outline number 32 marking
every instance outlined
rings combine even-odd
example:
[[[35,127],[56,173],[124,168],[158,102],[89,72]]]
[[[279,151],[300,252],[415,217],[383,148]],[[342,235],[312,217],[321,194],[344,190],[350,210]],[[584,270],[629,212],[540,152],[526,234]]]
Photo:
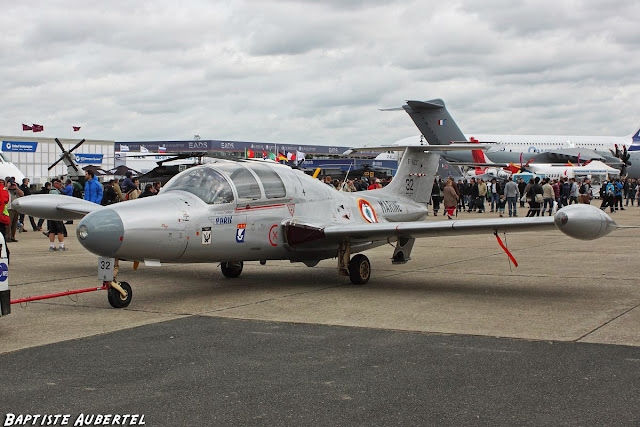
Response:
[[[409,191],[413,191],[413,183],[414,183],[413,179],[406,179],[406,190]]]

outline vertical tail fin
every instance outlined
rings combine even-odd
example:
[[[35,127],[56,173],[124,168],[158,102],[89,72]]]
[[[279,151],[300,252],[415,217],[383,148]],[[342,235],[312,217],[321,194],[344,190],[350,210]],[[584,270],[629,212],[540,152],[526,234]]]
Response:
[[[409,198],[420,203],[427,203],[430,198],[434,179],[438,169],[440,156],[435,149],[431,151],[426,146],[406,146],[405,151],[395,176],[391,183],[383,189],[378,191],[392,193],[399,196]],[[402,107],[409,115],[430,145],[448,145],[452,142],[459,142],[466,141],[466,138],[450,115],[441,99],[434,99],[427,101],[414,101],[410,100]],[[396,108],[382,110],[385,111],[396,110]]]
[[[632,141],[629,147],[628,146],[628,151],[640,151],[640,129],[638,129],[632,136]]]
[[[488,164],[493,163],[486,156],[483,150],[472,150],[472,155],[474,164],[475,163],[486,163]],[[478,139],[471,138],[470,142],[475,143],[479,143]]]
[[[474,164],[475,163],[489,163],[483,153],[482,150],[472,150],[472,155]]]
[[[448,144],[453,141],[459,142],[466,141],[466,138],[450,115],[441,99],[436,99],[428,101],[407,101],[403,108],[407,112],[429,144],[432,145],[439,145]]]
[[[407,146],[399,164],[398,169],[391,183],[382,189],[377,191],[389,193],[399,196],[409,198],[420,203],[427,203],[430,199],[433,181],[439,166],[439,154],[425,151],[424,147],[416,146]]]

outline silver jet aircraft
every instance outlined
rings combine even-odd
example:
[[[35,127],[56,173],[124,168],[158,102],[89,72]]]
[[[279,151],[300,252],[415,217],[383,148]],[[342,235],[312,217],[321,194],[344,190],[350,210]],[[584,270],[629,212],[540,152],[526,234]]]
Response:
[[[572,205],[559,210],[554,217],[481,219],[475,220],[426,221],[432,185],[441,150],[478,149],[478,144],[437,145],[377,147],[380,151],[404,150],[396,175],[390,184],[380,189],[352,193],[340,191],[295,169],[269,161],[236,161],[222,160],[188,169],[172,178],[157,196],[103,206],[62,195],[32,195],[13,201],[18,211],[34,216],[60,220],[82,218],[77,228],[77,240],[89,251],[99,256],[99,278],[108,289],[109,303],[115,307],[126,307],[131,301],[132,292],[128,283],[116,281],[114,267],[119,259],[159,266],[163,263],[204,263],[219,262],[224,276],[232,278],[240,275],[245,261],[291,260],[313,267],[322,259],[337,258],[338,273],[349,277],[353,284],[366,284],[371,275],[371,265],[363,251],[390,243],[394,244],[392,263],[408,262],[416,238],[449,235],[499,233],[557,228],[571,237],[587,240],[598,239],[618,227],[603,211],[588,205]]]

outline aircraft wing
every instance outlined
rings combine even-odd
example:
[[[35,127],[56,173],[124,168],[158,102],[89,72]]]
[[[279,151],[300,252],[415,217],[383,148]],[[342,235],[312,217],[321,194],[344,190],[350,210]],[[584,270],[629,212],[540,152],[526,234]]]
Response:
[[[544,151],[536,156],[536,162],[541,163],[550,163],[565,164],[570,161],[576,164],[579,158],[581,162],[589,160],[594,160],[607,161],[607,157],[608,157],[589,149],[581,147],[582,148],[561,148]]]
[[[426,152],[436,152],[459,151],[484,150],[490,147],[489,145],[474,143],[470,143],[453,143],[445,145],[431,145],[427,144],[423,145],[396,145],[380,146],[358,147],[351,148],[344,152],[343,155],[349,155],[356,152],[381,151],[381,152],[388,151],[403,151],[408,147],[414,148],[418,147],[422,149]]]
[[[535,159],[536,163],[563,164],[570,162],[575,163],[589,161],[598,160],[611,165],[620,165],[621,163],[615,156],[611,155],[603,154],[587,148],[582,147],[580,148],[558,148],[545,151],[538,153],[524,153],[527,154],[532,154]]]
[[[433,236],[460,235],[483,234],[496,232],[500,233],[508,231],[530,231],[555,229],[554,218],[548,217],[524,218],[502,219],[498,218],[492,219],[482,219],[422,222],[396,222],[364,224],[357,224],[345,226],[339,225],[333,225],[325,228],[324,232],[327,239],[340,241],[346,238],[361,240],[372,239],[377,240],[398,237],[415,238]]]
[[[44,194],[37,194],[18,198],[12,202],[12,208],[19,212],[30,216],[54,220],[68,220],[79,219],[91,212],[103,208],[103,206],[81,199],[64,195]]]
[[[285,224],[288,245],[294,246],[312,242],[318,243],[324,241],[328,243],[349,240],[354,242],[387,240],[394,238],[415,238],[432,236],[463,235],[493,233],[535,231],[558,229],[571,237],[583,240],[592,240],[603,236],[618,228],[617,224],[601,210],[593,206],[585,205],[571,205],[557,212],[554,217],[535,217],[480,219],[424,222],[423,221],[328,225],[324,227],[302,224],[291,221]]]

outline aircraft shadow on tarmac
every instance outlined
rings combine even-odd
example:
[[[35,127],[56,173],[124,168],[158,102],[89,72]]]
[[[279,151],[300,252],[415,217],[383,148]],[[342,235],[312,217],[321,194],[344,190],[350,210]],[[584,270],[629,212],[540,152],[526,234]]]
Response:
[[[244,298],[255,301],[261,298],[269,299],[339,287],[342,292],[357,293],[369,298],[384,298],[401,292],[417,299],[431,299],[437,296],[513,299],[559,300],[594,299],[601,290],[591,288],[578,277],[565,280],[562,285],[549,283],[554,271],[528,275],[526,268],[521,274],[504,269],[495,273],[479,273],[471,264],[469,272],[461,272],[458,263],[445,256],[435,257],[423,260],[419,257],[412,263],[401,265],[382,264],[374,273],[370,282],[363,286],[350,285],[348,277],[336,276],[333,260],[325,261],[312,268],[286,262],[271,262],[263,267],[256,262],[247,263],[244,275],[234,279],[224,278],[215,264],[167,264],[160,268],[140,266],[138,271],[133,271],[131,262],[121,262],[119,279],[136,283],[134,292],[144,303],[144,307],[157,303],[162,305],[200,301],[199,306],[209,306],[221,298],[240,302]],[[77,263],[52,264],[43,274],[23,274],[13,281],[12,288],[16,290],[16,297],[62,291],[74,288],[68,282],[73,282],[76,288],[90,287],[97,283],[94,262],[84,261]],[[95,303],[102,306],[101,296]]]
[[[520,283],[515,285],[504,282],[497,284],[459,281],[432,277],[427,281],[415,281],[411,279],[403,278],[401,283],[396,282],[391,278],[387,281],[380,279],[370,286],[376,291],[387,290],[394,290],[401,291],[406,294],[411,294],[418,298],[428,298],[435,295],[484,296],[519,299],[526,298],[549,299],[559,299],[572,298],[585,293],[584,288],[580,289],[576,286],[566,286],[562,288],[541,288],[539,283]],[[538,281],[544,278],[531,278]]]
[[[146,293],[154,300],[166,302],[188,301],[204,298],[214,299],[223,294],[227,297],[234,295],[238,296],[265,292],[269,295],[297,294],[338,287],[351,294],[358,293],[374,298],[384,298],[385,294],[394,294],[400,292],[418,298],[427,298],[444,295],[522,299],[526,298],[547,299],[553,300],[583,298],[590,289],[580,284],[565,283],[561,287],[540,285],[548,282],[548,276],[499,276],[485,275],[462,278],[445,278],[442,273],[422,274],[417,278],[416,272],[382,271],[364,286],[355,286],[350,284],[348,278],[341,279],[335,275],[335,267],[331,265],[308,268],[299,266],[263,265],[247,264],[243,276],[233,279],[223,278],[216,269],[203,269],[185,272],[181,266],[176,269],[169,265],[160,269],[148,269],[138,272],[123,270],[120,277],[124,280],[134,280],[135,275],[140,274],[136,279],[139,298],[147,300]],[[519,283],[509,283],[510,279]]]

